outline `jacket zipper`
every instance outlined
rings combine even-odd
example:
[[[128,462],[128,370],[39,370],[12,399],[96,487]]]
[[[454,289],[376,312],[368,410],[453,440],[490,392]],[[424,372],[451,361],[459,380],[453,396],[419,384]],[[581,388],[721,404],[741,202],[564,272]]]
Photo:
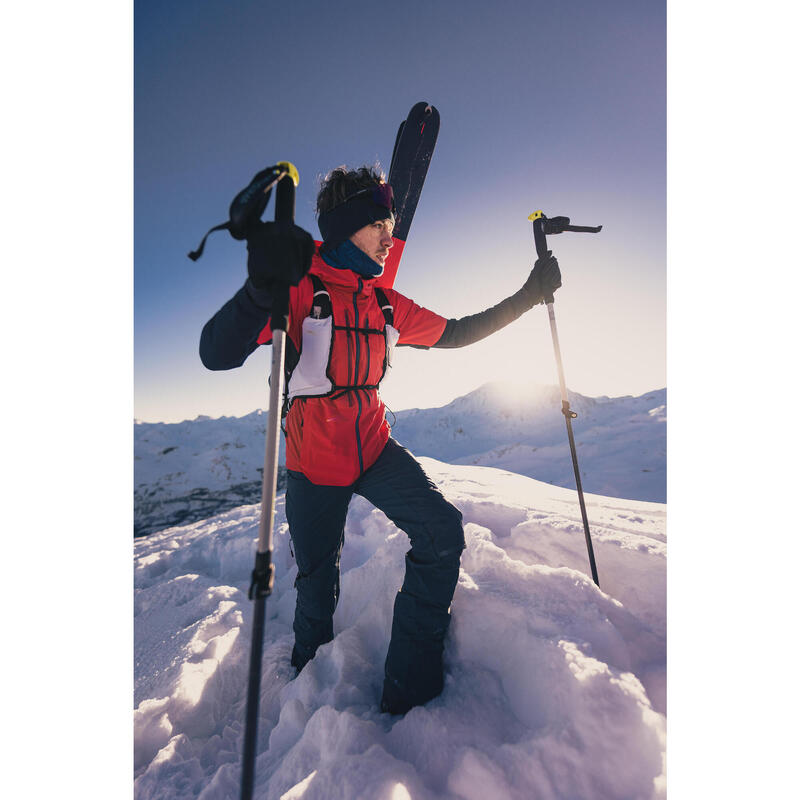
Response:
[[[345,331],[345,338],[348,363],[347,368],[347,375],[348,383],[355,383],[355,378],[350,375],[355,373],[353,366],[353,354],[355,347],[351,349],[351,337],[349,331]],[[349,322],[345,308],[344,315],[344,320],[346,326]],[[352,399],[348,394],[348,404],[352,407]]]
[[[362,403],[360,394],[357,389],[355,392],[358,405],[358,412],[356,418],[355,426],[357,449],[359,464],[359,474],[363,474],[364,470],[363,459],[362,446],[360,434],[360,420],[362,412]],[[355,323],[354,327],[357,329],[359,325],[359,317],[357,301],[358,296],[363,287],[363,282],[361,278],[358,279],[358,290],[353,294],[353,298],[355,313]],[[355,334],[356,342],[355,373],[356,379],[355,383],[357,383],[360,352],[360,338],[356,330]]]

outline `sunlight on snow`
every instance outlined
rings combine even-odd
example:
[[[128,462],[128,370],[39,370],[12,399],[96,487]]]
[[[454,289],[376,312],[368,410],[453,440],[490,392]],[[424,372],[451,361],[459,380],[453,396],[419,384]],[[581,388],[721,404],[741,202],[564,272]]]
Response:
[[[184,662],[181,667],[179,686],[179,693],[182,699],[191,705],[195,705],[199,702],[208,681],[214,674],[232,647],[239,634],[239,628],[232,628],[222,635],[212,639],[208,644],[213,644],[214,650],[214,655],[199,662]],[[194,640],[190,645],[190,649],[198,647]]]
[[[403,784],[397,783],[393,788],[390,800],[412,800],[411,795]]]
[[[280,800],[299,800],[305,793],[317,773],[317,770],[313,770],[309,775],[285,793],[281,795]]]
[[[574,643],[560,639],[559,646],[565,652],[569,669],[575,676],[577,680],[583,682],[595,676],[602,674],[610,674],[606,665],[595,659],[585,655],[580,651]]]

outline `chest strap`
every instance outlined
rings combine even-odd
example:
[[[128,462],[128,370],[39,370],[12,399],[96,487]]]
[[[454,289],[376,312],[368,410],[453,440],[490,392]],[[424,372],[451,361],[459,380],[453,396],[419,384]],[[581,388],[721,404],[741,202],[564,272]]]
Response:
[[[329,292],[317,274],[310,274],[313,288],[313,295],[311,312],[310,316],[317,319],[322,319],[332,315],[332,306]],[[374,292],[384,317],[386,324],[392,326],[394,321],[393,308],[383,290],[375,286]],[[373,329],[362,329],[349,326],[342,326],[334,325],[335,329],[346,330],[357,330],[370,333],[384,333]]]

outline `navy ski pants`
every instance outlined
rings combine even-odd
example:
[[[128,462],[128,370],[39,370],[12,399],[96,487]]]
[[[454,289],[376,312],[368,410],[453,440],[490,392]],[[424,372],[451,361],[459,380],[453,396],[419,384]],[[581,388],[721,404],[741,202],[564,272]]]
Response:
[[[300,670],[313,656],[319,646],[333,639],[333,616],[339,596],[339,563],[348,506],[353,494],[361,495],[387,515],[410,538],[411,548],[405,556],[405,579],[395,599],[391,639],[385,665],[384,699],[389,698],[393,706],[412,706],[426,702],[440,693],[443,685],[442,659],[443,643],[450,621],[449,609],[459,574],[460,555],[464,547],[462,515],[442,494],[409,451],[390,438],[375,464],[350,486],[313,485],[301,472],[287,471],[286,511],[298,569],[296,581],[297,599],[294,623],[295,643],[291,662]]]

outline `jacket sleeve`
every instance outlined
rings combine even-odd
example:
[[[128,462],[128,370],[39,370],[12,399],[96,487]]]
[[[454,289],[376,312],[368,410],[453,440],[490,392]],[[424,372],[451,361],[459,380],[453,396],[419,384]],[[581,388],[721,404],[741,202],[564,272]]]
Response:
[[[439,339],[447,322],[445,318],[419,305],[392,289],[386,289],[385,293],[394,310],[394,326],[400,334],[397,344],[422,348],[429,348]]]
[[[532,294],[524,289],[519,291],[492,307],[479,313],[457,319],[448,319],[440,337],[432,346],[438,348],[457,348],[467,346],[481,340],[504,327],[518,318],[533,306],[535,299]]]
[[[226,370],[241,366],[249,355],[257,348],[259,335],[269,321],[272,298],[269,293],[255,288],[248,278],[244,285],[205,325],[201,333],[199,350],[201,360],[205,367],[211,370]]]

